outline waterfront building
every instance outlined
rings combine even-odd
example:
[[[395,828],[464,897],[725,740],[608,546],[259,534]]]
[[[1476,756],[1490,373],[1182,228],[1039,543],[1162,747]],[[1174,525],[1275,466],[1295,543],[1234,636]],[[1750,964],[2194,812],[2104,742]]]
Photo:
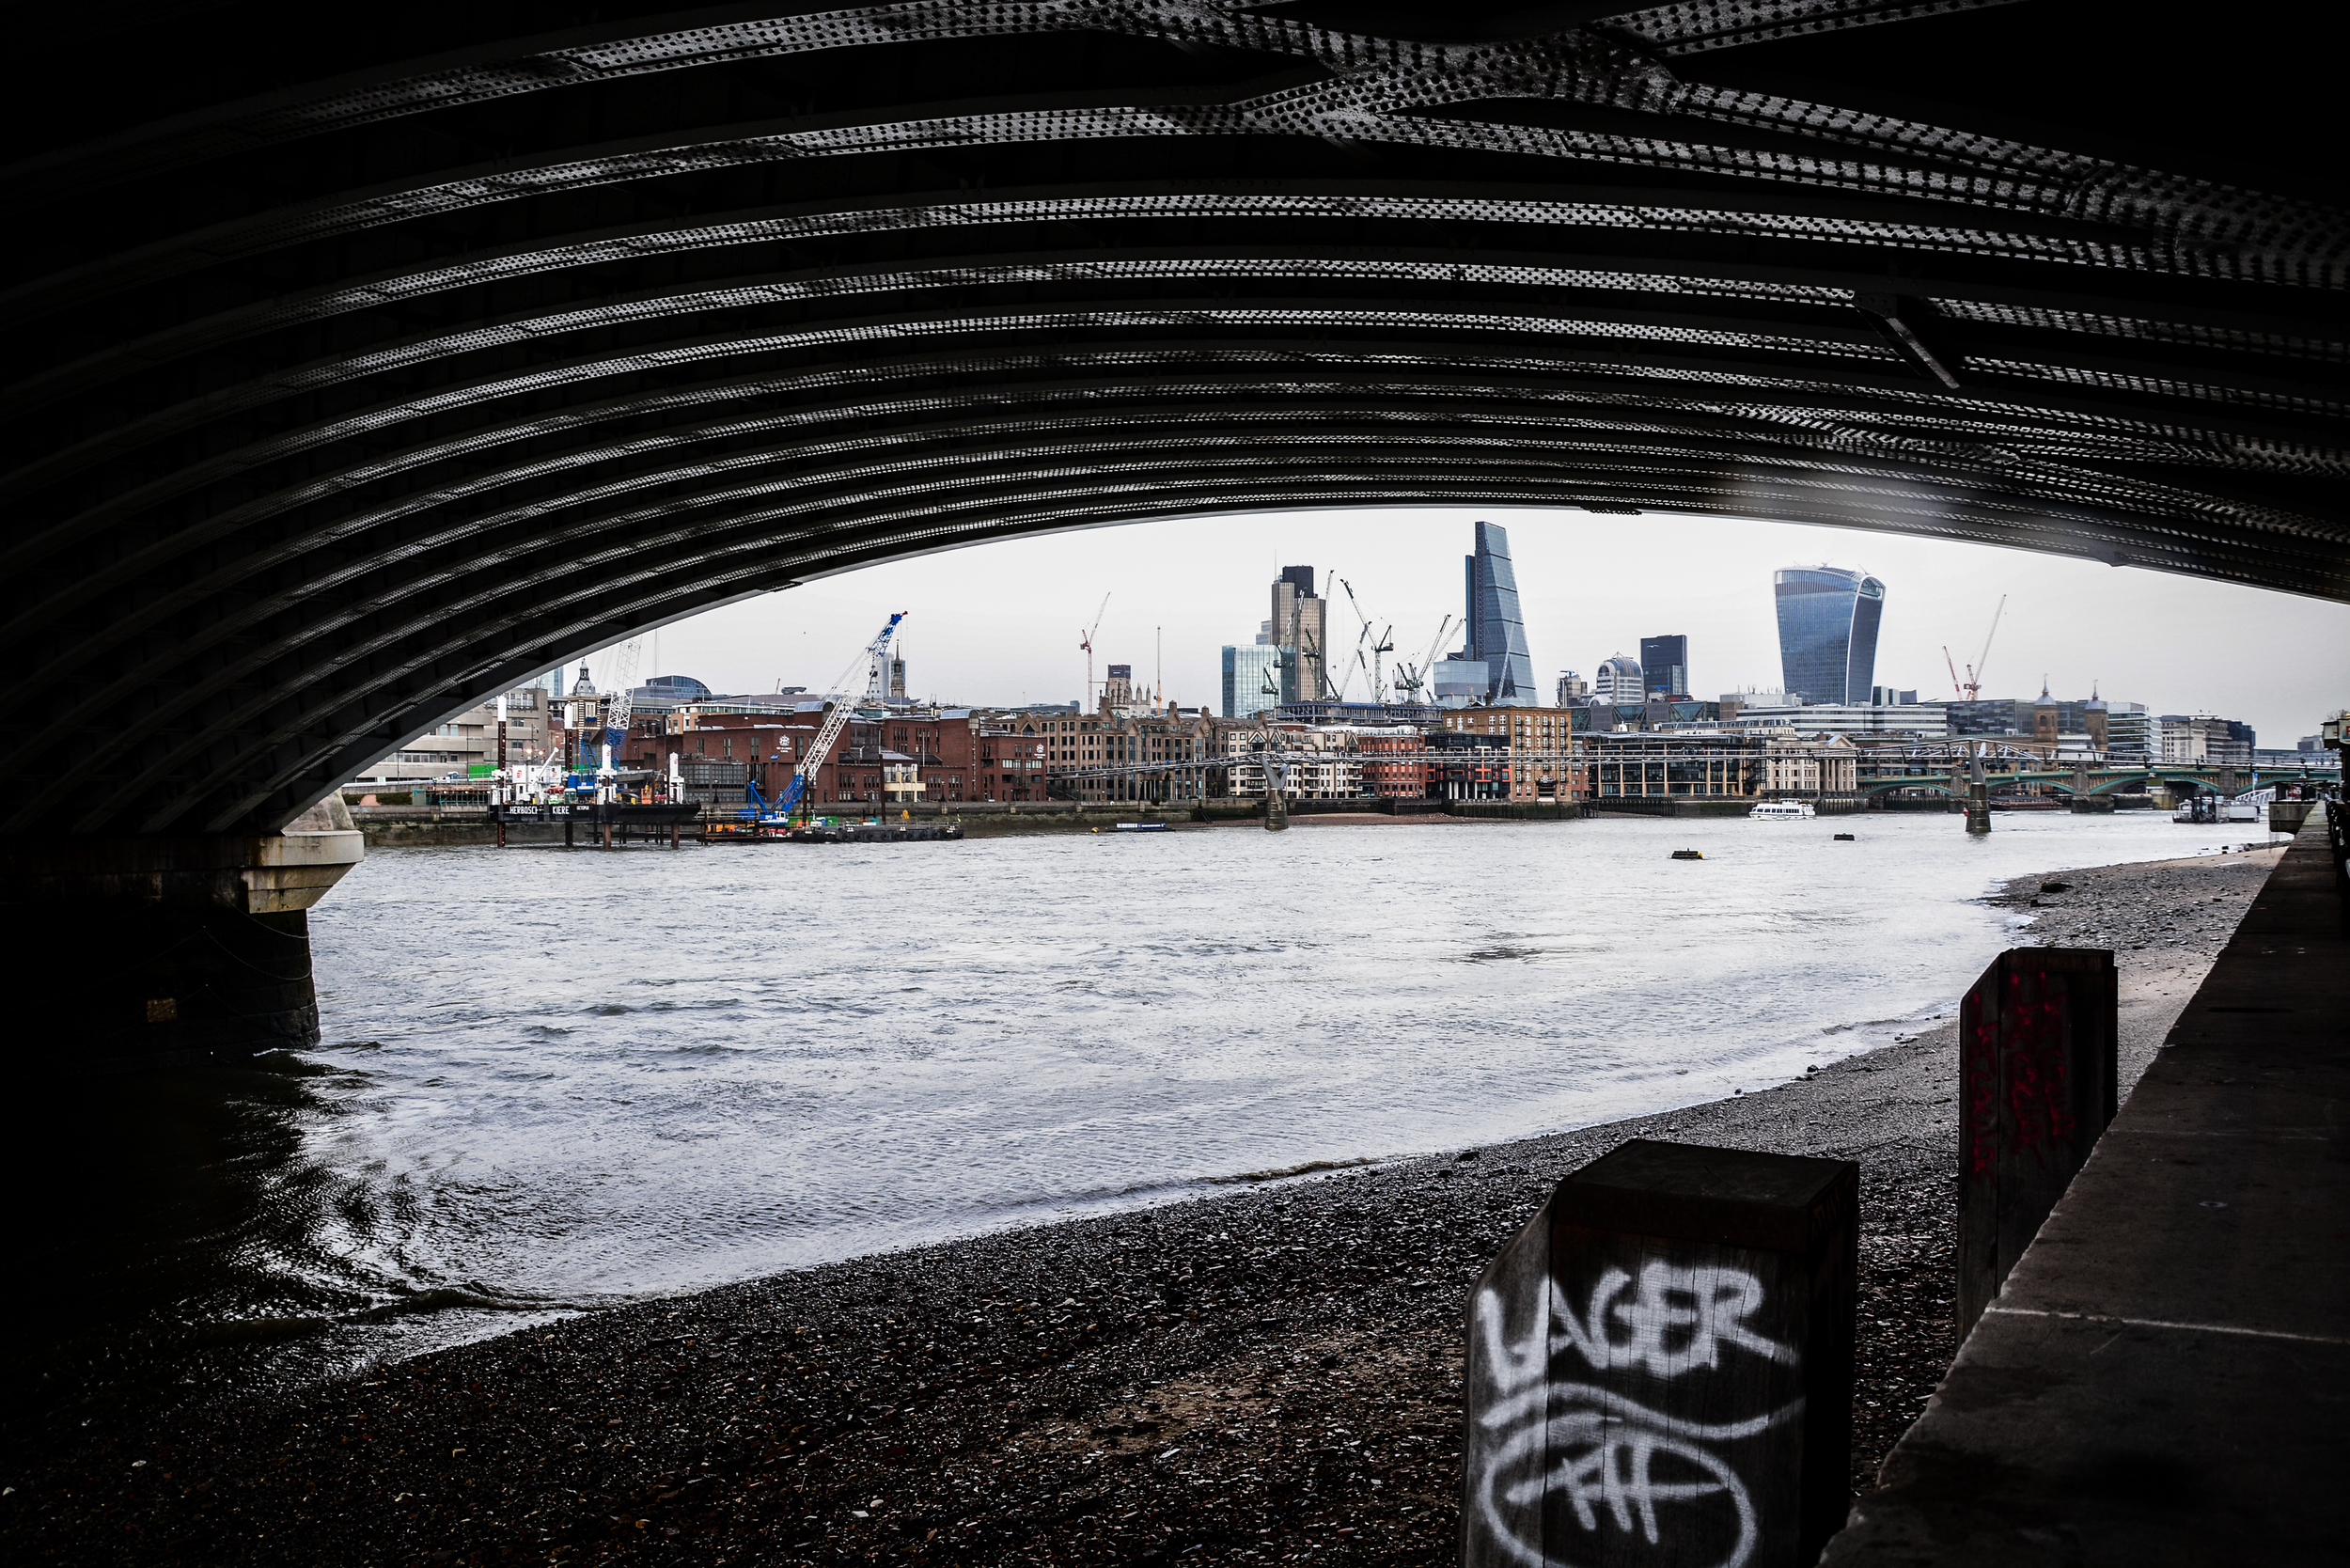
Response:
[[[1424,761],[1428,797],[1450,801],[1505,801],[1511,799],[1511,763],[1507,738],[1478,732],[1443,729],[1427,735]]]
[[[1475,550],[1465,558],[1466,644],[1448,661],[1480,663],[1486,667],[1483,700],[1493,705],[1524,706],[1539,702],[1506,533],[1502,526],[1479,520],[1475,525]]]
[[[1614,733],[1593,737],[1585,746],[1590,798],[1604,802],[1610,799],[1674,796],[1720,798],[1758,796],[1762,788],[1763,745],[1754,738],[1711,734]]]
[[[1314,568],[1310,566],[1284,566],[1271,588],[1270,644],[1294,650],[1292,684],[1283,692],[1285,701],[1321,698],[1330,690],[1327,680],[1327,602],[1315,594]]]
[[[2154,752],[2153,736],[2154,719],[2145,704],[2103,700],[2105,745],[2108,758],[2116,761],[2142,761],[2151,760]]]
[[[1952,733],[1946,704],[1822,704],[1778,705],[1741,701],[1722,721],[1742,729],[1796,728],[1806,732],[1848,735],[1908,735],[1922,739],[1940,739]]]
[[[1296,661],[1294,648],[1272,644],[1261,635],[1256,646],[1225,646],[1221,651],[1222,676],[1221,716],[1235,720],[1251,718],[1259,713],[1295,700]]]
[[[2158,721],[2158,761],[2170,764],[2249,767],[2256,744],[2256,733],[2248,725],[2206,714],[2186,715],[2162,715]]]
[[[1252,727],[1220,726],[1218,739],[1229,763],[1226,774],[1232,797],[1264,799],[1270,792],[1266,754],[1268,745],[1278,759],[1282,793],[1286,799],[1340,801],[1363,798],[1362,758],[1349,728],[1277,723],[1261,729]]]
[[[1803,736],[1789,729],[1771,731],[1644,733],[1594,736],[1584,744],[1590,798],[1602,803],[1619,797],[1754,798],[1852,793],[1857,789],[1858,752],[1848,736]]]
[[[1440,719],[1440,732],[1482,737],[1510,753],[1503,778],[1504,790],[1496,796],[1461,796],[1452,798],[1500,798],[1525,802],[1580,797],[1583,792],[1574,759],[1575,708],[1489,707],[1447,712]]]
[[[1692,691],[1688,668],[1688,638],[1684,634],[1642,637],[1640,644],[1639,667],[1643,673],[1643,695],[1669,698],[1686,696]]]
[[[972,721],[973,770],[972,800],[1020,804],[1046,799],[1045,742],[1039,726],[1047,721],[1036,713],[1016,711],[976,715]]]
[[[498,699],[493,698],[467,709],[415,737],[350,783],[360,787],[458,779],[478,782],[487,779],[503,762],[536,763],[560,760],[566,732],[552,695],[536,682],[506,693],[502,755]]]
[[[1217,719],[1201,710],[1162,705],[1155,708],[1131,707],[1122,712],[1104,708],[1092,714],[1047,714],[1037,724],[1046,798],[1098,802],[1158,802],[1199,799],[1209,792],[1205,767],[1220,731],[1253,732],[1253,726]]]
[[[1358,729],[1355,734],[1359,757],[1362,787],[1366,793],[1380,798],[1418,799],[1427,795],[1426,734],[1416,726],[1402,725],[1373,729]]]
[[[1645,705],[1647,691],[1641,665],[1618,653],[1602,662],[1594,676],[1591,688],[1591,698],[1596,703],[1622,707]]]
[[[1856,572],[1824,566],[1780,570],[1775,574],[1774,588],[1785,688],[1806,703],[1865,704],[1873,683],[1873,666],[1886,590],[1881,581]]]

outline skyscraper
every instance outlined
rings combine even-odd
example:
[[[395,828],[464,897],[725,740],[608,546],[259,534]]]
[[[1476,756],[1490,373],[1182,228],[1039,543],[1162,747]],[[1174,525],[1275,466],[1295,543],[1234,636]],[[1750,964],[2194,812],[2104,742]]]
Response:
[[[1858,572],[1824,566],[1781,570],[1775,574],[1775,592],[1785,689],[1808,703],[1867,703],[1873,682],[1873,665],[1886,589],[1882,582]]]
[[[1645,690],[1648,695],[1669,697],[1688,695],[1691,690],[1688,672],[1688,639],[1685,635],[1667,635],[1641,638],[1639,659],[1645,681]]]
[[[1641,666],[1618,653],[1599,664],[1592,684],[1592,698],[1602,705],[1638,706],[1643,702],[1646,691]]]
[[[1320,700],[1325,694],[1327,602],[1314,593],[1314,569],[1310,565],[1284,567],[1272,586],[1272,639],[1277,645],[1296,650],[1296,667],[1289,701]]]
[[[1467,641],[1465,651],[1454,657],[1482,661],[1488,668],[1487,702],[1497,706],[1538,706],[1542,698],[1535,684],[1505,528],[1481,521],[1475,524],[1476,552],[1465,557]]]
[[[1246,718],[1296,698],[1293,687],[1295,662],[1292,649],[1261,641],[1254,645],[1226,646],[1222,649],[1222,716],[1231,719]]]

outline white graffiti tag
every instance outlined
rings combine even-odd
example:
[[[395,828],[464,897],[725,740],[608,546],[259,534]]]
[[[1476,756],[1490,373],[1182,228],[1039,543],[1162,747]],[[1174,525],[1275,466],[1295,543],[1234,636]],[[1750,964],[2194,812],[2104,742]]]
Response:
[[[1798,1359],[1794,1349],[1760,1334],[1747,1322],[1764,1306],[1764,1291],[1754,1276],[1733,1268],[1682,1268],[1653,1261],[1636,1280],[1618,1268],[1606,1271],[1580,1311],[1545,1278],[1540,1312],[1518,1342],[1508,1341],[1502,1300],[1489,1289],[1477,1301],[1477,1323],[1490,1401],[1477,1417],[1478,1507],[1490,1537],[1528,1568],[1567,1568],[1540,1545],[1540,1499],[1563,1497],[1581,1529],[1596,1532],[1604,1524],[1656,1545],[1661,1541],[1659,1507],[1712,1499],[1735,1518],[1737,1534],[1718,1568],[1742,1568],[1758,1540],[1758,1519],[1747,1483],[1716,1447],[1756,1435],[1800,1415],[1802,1400],[1747,1419],[1715,1423],[1690,1422],[1581,1382],[1546,1384],[1544,1375],[1553,1356],[1571,1350],[1596,1372],[1635,1372],[1668,1380],[1720,1365],[1725,1346],[1790,1366]]]

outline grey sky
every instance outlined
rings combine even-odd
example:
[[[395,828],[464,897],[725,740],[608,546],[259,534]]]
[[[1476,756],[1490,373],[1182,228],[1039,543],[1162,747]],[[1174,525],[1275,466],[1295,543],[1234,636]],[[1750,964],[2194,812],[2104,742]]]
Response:
[[[1399,655],[1425,653],[1443,616],[1462,611],[1462,561],[1479,516],[1508,526],[1536,672],[1546,691],[1561,667],[1584,673],[1615,651],[1636,656],[1642,635],[1687,633],[1695,695],[1779,685],[1770,573],[1782,565],[1826,562],[1867,570],[1888,585],[1876,681],[1932,696],[1951,694],[1942,646],[1963,666],[1976,658],[2002,592],[2010,601],[1986,666],[1985,696],[2036,696],[2044,674],[2054,693],[2142,701],[2158,712],[2214,713],[2254,724],[2263,745],[2290,745],[2350,699],[2350,606],[2068,558],[1858,531],[1653,514],[1626,519],[1535,510],[1418,509],[1299,512],[1161,522],[1092,529],[961,550],[860,570],[711,612],[660,633],[660,672],[697,676],[722,692],[830,685],[892,609],[913,612],[902,630],[915,694],[974,703],[1074,700],[1086,680],[1078,635],[1109,592],[1095,664],[1126,663],[1149,684],[1163,634],[1166,692],[1187,705],[1218,701],[1220,646],[1253,641],[1278,566],[1303,562],[1347,579],[1377,627],[1392,623]],[[1333,651],[1349,657],[1357,627],[1336,584],[1317,583],[1333,597]]]

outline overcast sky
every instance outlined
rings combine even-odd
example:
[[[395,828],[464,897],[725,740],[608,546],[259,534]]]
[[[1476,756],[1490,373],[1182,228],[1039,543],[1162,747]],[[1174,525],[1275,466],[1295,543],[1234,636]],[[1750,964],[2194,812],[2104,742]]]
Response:
[[[1418,660],[1436,639],[1440,619],[1463,614],[1463,562],[1480,517],[1507,526],[1536,675],[1546,696],[1562,667],[1584,675],[1616,651],[1637,658],[1642,635],[1686,633],[1695,696],[1781,685],[1771,587],[1776,568],[1824,563],[1867,571],[1888,585],[1875,681],[1934,697],[1952,695],[1942,647],[1964,666],[1978,657],[2002,593],[2008,602],[1985,666],[1985,697],[2036,697],[2044,677],[2055,695],[2142,701],[2158,713],[2212,713],[2254,724],[2263,746],[2289,746],[2350,700],[2350,607],[2238,587],[2029,553],[1840,529],[1653,514],[1612,518],[1574,511],[1417,509],[1277,513],[1109,526],[948,552],[825,578],[675,623],[646,643],[644,672],[693,675],[721,693],[832,687],[891,610],[912,612],[901,632],[913,696],[975,704],[1076,700],[1087,677],[1079,638],[1106,594],[1095,665],[1130,663],[1138,684],[1152,683],[1164,645],[1164,691],[1186,706],[1220,702],[1219,647],[1254,642],[1279,567],[1308,563],[1332,599],[1333,669],[1351,655],[1358,626],[1331,573],[1347,580],[1376,629],[1392,625],[1397,655]]]

